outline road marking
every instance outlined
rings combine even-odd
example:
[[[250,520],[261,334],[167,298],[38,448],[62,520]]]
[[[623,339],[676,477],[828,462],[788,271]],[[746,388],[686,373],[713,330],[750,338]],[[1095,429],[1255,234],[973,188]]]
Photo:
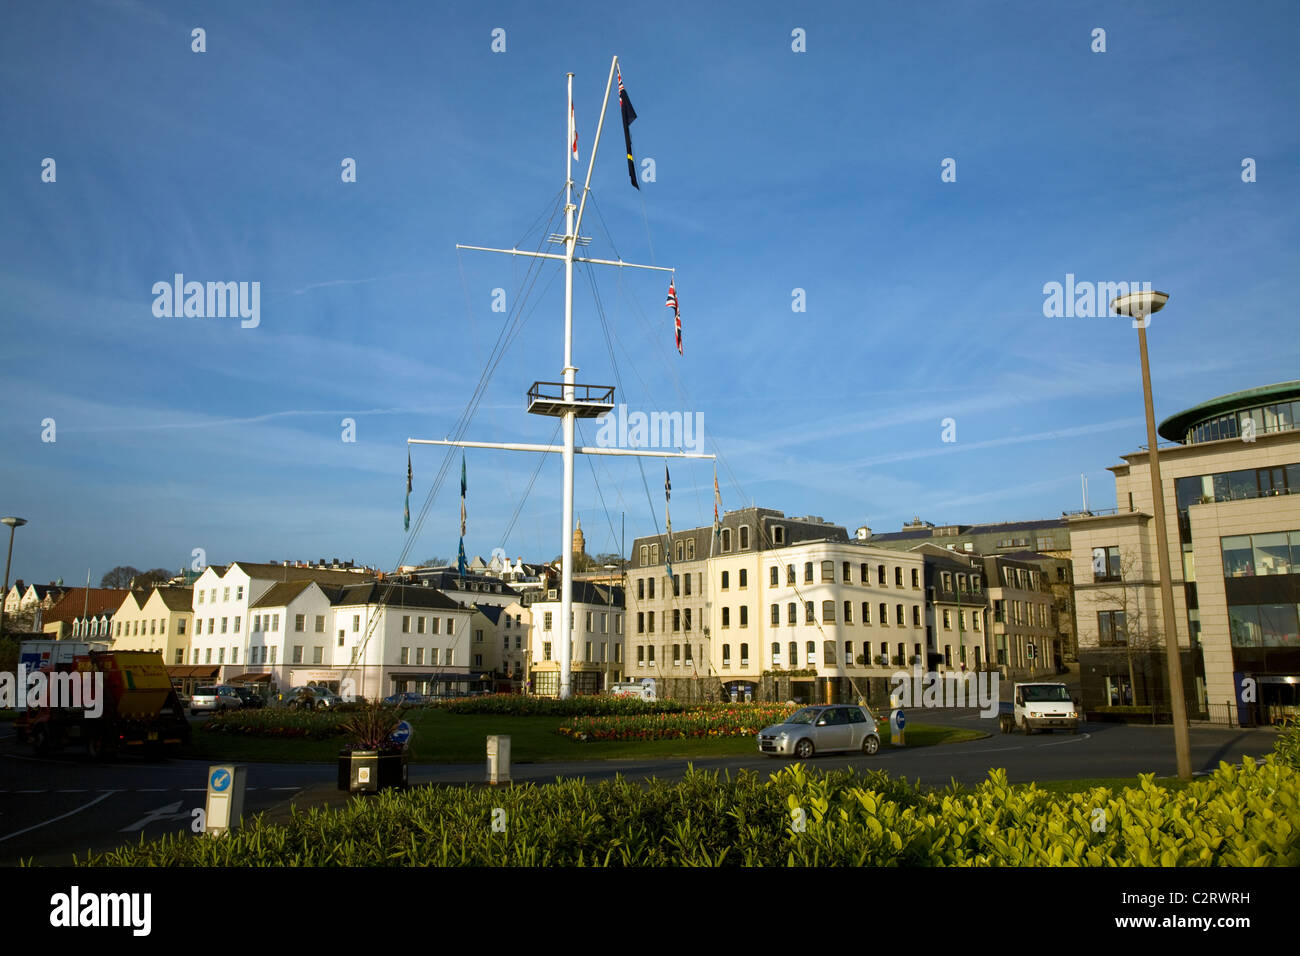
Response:
[[[54,792],[61,793],[85,793],[89,791],[85,789],[59,789]]]
[[[288,787],[272,787],[267,789],[275,791],[296,791],[303,788],[298,787],[290,786]]]
[[[47,792],[47,790],[37,789],[29,789],[25,790],[14,791],[19,794],[39,794]]]
[[[40,828],[49,824],[66,818],[82,811],[98,803],[117,792],[110,790],[99,797],[73,810],[51,819],[16,832],[0,837],[0,843],[5,841]]]
[[[1077,743],[1090,738],[1090,734],[1084,733],[1076,737],[1073,736],[1067,739],[1050,743],[1041,744],[1042,747],[1062,745],[1064,744]]]

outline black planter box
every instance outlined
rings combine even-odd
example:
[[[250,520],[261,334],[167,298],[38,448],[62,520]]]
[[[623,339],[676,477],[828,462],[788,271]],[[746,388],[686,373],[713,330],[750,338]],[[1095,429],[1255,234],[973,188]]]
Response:
[[[376,793],[386,789],[404,789],[407,785],[408,750],[404,747],[394,747],[378,750],[340,750],[338,769],[338,789],[354,793]]]

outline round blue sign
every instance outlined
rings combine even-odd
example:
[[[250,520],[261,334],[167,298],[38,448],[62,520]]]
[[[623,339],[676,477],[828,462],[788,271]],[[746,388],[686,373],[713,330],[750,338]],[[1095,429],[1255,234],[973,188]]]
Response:
[[[897,726],[900,730],[904,728],[906,721],[904,712],[900,710],[896,712],[896,722]]]
[[[406,745],[410,740],[413,733],[413,729],[410,723],[406,721],[401,721],[393,732],[389,736],[389,740],[394,744],[399,745]]]
[[[210,788],[214,791],[220,793],[225,791],[230,787],[232,780],[232,775],[229,770],[222,768],[218,768],[211,773],[210,780]]]

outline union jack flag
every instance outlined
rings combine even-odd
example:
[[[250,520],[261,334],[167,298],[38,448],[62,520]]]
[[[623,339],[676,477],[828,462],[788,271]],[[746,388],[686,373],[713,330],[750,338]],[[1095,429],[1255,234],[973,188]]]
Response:
[[[675,289],[674,281],[670,279],[670,285],[665,306],[674,309],[675,325],[675,337],[676,347],[680,355],[683,355],[682,343],[680,314],[677,296]]]

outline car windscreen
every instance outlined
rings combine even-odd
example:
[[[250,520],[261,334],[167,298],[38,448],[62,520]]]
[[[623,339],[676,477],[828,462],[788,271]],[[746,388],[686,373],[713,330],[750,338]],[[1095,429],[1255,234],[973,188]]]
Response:
[[[219,693],[215,686],[206,686],[204,687],[200,687],[195,690],[195,696],[215,696]]]
[[[1063,685],[1027,685],[1022,688],[1023,697],[1026,701],[1039,702],[1049,702],[1056,701],[1067,702],[1071,700],[1067,690]]]
[[[798,711],[786,720],[785,723],[796,724],[813,724],[823,711],[812,708],[805,708]]]

